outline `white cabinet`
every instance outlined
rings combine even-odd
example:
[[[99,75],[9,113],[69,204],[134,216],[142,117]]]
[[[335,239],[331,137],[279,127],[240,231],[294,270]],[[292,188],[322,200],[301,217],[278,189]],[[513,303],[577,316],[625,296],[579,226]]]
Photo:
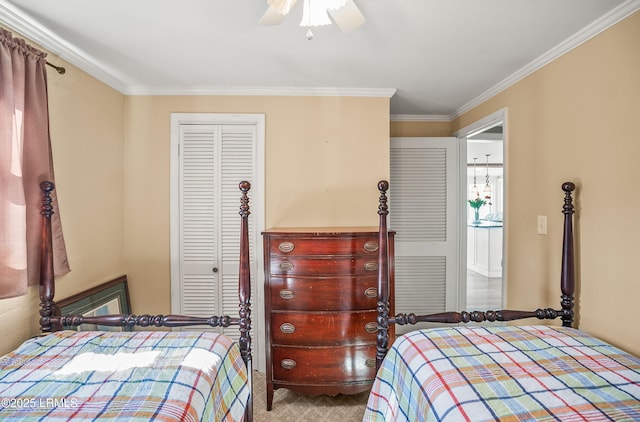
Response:
[[[467,253],[467,268],[487,277],[502,277],[502,249],[503,229],[501,223],[483,222],[477,225],[471,224],[468,225]]]

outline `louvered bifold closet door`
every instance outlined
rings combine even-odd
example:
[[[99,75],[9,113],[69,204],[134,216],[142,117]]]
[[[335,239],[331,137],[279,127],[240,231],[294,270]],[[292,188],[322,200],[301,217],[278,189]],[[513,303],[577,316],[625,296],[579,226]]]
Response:
[[[180,260],[180,276],[181,314],[205,317],[219,314],[221,307],[219,288],[219,258],[217,245],[218,219],[219,212],[217,208],[216,191],[215,187],[219,182],[216,164],[219,160],[218,145],[220,141],[220,129],[213,125],[180,125],[180,197],[181,225]]]
[[[457,242],[456,217],[456,199],[457,143],[455,138],[392,138],[391,143],[391,152],[389,202],[389,227],[396,232],[395,243],[395,313],[411,313],[422,314],[440,312],[456,306]],[[407,326],[396,326],[396,334],[414,330],[426,325]]]
[[[221,295],[222,299],[222,311],[224,315],[238,316],[239,310],[238,285],[239,273],[239,260],[240,246],[239,242],[240,228],[240,219],[239,210],[241,193],[238,188],[239,182],[245,180],[253,184],[254,180],[254,156],[256,148],[256,126],[242,125],[222,125],[222,131],[221,154],[223,158],[221,165],[221,252],[223,266],[222,273]],[[249,237],[251,269],[255,268],[253,247],[255,240],[254,230],[255,218],[249,215]],[[231,327],[223,330],[226,335],[235,340],[239,339],[239,331],[237,327]],[[256,301],[255,274],[251,272],[251,301],[253,305]],[[253,194],[250,189],[249,196],[251,207]],[[255,309],[252,316],[255,322]]]
[[[181,313],[194,316],[230,315],[236,317],[239,311],[238,288],[240,220],[239,210],[241,193],[238,188],[239,182],[243,180],[253,181],[254,157],[256,135],[254,125],[224,125],[186,124],[180,126],[180,189],[181,231],[180,251]],[[228,335],[234,339],[238,337],[238,327],[231,327],[223,330],[211,329]],[[253,234],[251,218],[249,232]],[[252,282],[252,298],[255,291]]]

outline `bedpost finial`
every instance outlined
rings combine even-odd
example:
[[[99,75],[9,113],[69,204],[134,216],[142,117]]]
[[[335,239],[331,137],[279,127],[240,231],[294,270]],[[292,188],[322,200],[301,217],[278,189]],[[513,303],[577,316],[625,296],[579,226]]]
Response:
[[[381,193],[386,193],[386,192],[389,188],[389,182],[385,180],[382,180],[378,182],[378,188]]]
[[[567,193],[569,193],[575,190],[576,185],[572,182],[564,182],[562,185],[562,190]]]
[[[55,187],[54,183],[50,181],[42,181],[39,186],[42,191],[42,197],[41,210],[40,214],[44,216],[45,218],[50,219],[54,212],[52,203],[53,201],[51,194]]]
[[[240,209],[239,214],[243,217],[247,217],[250,213],[249,202],[248,191],[250,190],[251,186],[250,182],[246,181],[241,181],[239,184],[239,188],[242,192],[242,196],[240,200]]]
[[[251,188],[251,183],[247,181],[241,181],[239,184],[239,189],[244,193],[248,192]]]
[[[40,189],[44,192],[52,192],[55,188],[55,186],[53,182],[49,181],[44,181],[40,183]]]
[[[574,208],[572,194],[576,187],[573,182],[565,182],[562,184],[562,188],[565,193],[565,196],[563,208],[563,214],[570,215],[574,213]]]
[[[378,213],[381,217],[387,215],[388,213],[387,198],[386,193],[389,187],[389,183],[385,180],[378,181],[378,188],[380,193],[379,202]]]

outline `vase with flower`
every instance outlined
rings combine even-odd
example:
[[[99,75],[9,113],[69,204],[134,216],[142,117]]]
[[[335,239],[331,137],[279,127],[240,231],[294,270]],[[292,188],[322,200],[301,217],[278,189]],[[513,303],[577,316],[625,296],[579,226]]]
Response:
[[[476,224],[480,223],[479,212],[480,207],[481,207],[486,204],[486,201],[478,196],[476,198],[472,200],[468,200],[468,202],[471,207],[474,211],[474,218],[473,223]]]

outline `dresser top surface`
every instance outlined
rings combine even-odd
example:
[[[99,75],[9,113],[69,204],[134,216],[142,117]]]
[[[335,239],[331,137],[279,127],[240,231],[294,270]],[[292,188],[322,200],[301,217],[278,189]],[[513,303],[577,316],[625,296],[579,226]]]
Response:
[[[378,233],[379,228],[376,226],[355,226],[353,227],[276,227],[265,230],[262,234],[294,234],[317,235],[338,235],[366,233]]]

